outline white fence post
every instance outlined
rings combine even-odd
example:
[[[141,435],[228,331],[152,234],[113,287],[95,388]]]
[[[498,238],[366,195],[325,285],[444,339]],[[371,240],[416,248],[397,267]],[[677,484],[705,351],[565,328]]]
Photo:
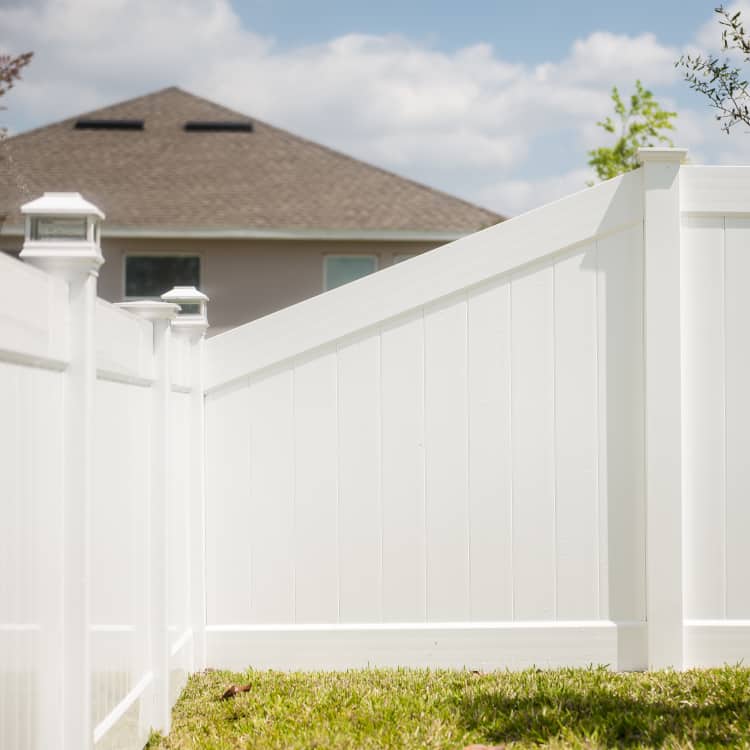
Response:
[[[150,321],[153,327],[154,377],[155,381],[152,390],[151,435],[150,530],[150,604],[151,608],[150,627],[152,666],[154,677],[154,709],[152,725],[158,730],[168,733],[171,721],[171,709],[169,698],[168,570],[168,504],[170,455],[169,448],[170,404],[171,386],[169,360],[170,321],[177,315],[178,306],[170,303],[149,300],[122,303],[118,306]]]
[[[644,305],[646,416],[646,524],[648,668],[683,668],[682,487],[681,368],[680,210],[679,173],[687,153],[685,149],[643,148],[638,151],[643,166],[644,196],[644,252],[645,284]]]
[[[84,750],[93,746],[91,702],[90,595],[90,525],[92,498],[94,393],[96,382],[94,326],[98,270],[103,261],[99,245],[99,220],[104,218],[103,212],[76,193],[45,193],[42,197],[24,205],[22,210],[26,217],[26,238],[20,258],[66,280],[69,288],[70,360],[66,373],[64,404],[64,520],[63,619],[63,683],[61,687],[64,729],[63,749],[68,750]]]
[[[204,438],[203,353],[204,336],[208,326],[206,307],[209,298],[194,287],[176,287],[161,296],[164,301],[181,305],[181,312],[172,323],[172,330],[177,335],[186,336],[190,343],[190,373],[191,385],[189,470],[190,484],[190,507],[185,511],[189,513],[190,525],[190,602],[193,633],[193,668],[196,672],[206,667],[205,629],[206,618],[205,605],[205,548],[204,467],[205,461]]]

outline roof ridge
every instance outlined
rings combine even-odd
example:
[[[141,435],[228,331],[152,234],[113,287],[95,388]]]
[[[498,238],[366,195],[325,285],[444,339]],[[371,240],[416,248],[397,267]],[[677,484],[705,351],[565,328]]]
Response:
[[[185,90],[177,86],[174,86],[169,88],[171,88],[188,97],[194,99],[209,105],[212,107],[220,109],[232,115],[237,116],[245,120],[261,122],[252,116],[251,116],[230,108],[224,105],[208,99],[204,97]],[[158,94],[163,92],[154,92]]]

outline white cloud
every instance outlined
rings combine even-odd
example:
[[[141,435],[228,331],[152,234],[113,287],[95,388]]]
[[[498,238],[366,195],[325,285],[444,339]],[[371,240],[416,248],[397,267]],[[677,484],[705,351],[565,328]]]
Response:
[[[503,213],[507,215],[514,215],[550,202],[572,193],[578,192],[586,188],[588,183],[594,176],[592,170],[586,167],[571,170],[561,175],[552,176],[534,180],[500,180],[484,187],[478,197],[481,202],[487,205],[495,205],[504,207]]]
[[[31,48],[37,54],[22,83],[8,97],[6,119],[12,127],[38,125],[173,84],[370,161],[504,212],[514,213],[582,187],[589,176],[585,151],[607,141],[595,123],[612,110],[608,92],[615,83],[627,94],[636,78],[665,92],[679,77],[672,64],[681,50],[661,44],[654,34],[627,36],[600,31],[573,42],[567,56],[537,65],[521,65],[501,58],[490,44],[480,43],[449,53],[402,36],[347,34],[317,45],[279,50],[271,40],[245,27],[228,0],[181,0],[180,4],[139,0],[34,0],[34,4],[0,6],[0,48],[16,52]],[[714,154],[714,136],[705,137],[705,116],[688,112],[681,116],[680,140]]]
[[[595,83],[610,87],[614,84],[632,84],[635,79],[647,80],[649,86],[673,82],[677,77],[673,63],[680,53],[677,49],[661,45],[654,34],[648,33],[633,37],[598,31],[581,40],[575,40],[570,57],[557,67],[555,73],[564,79],[579,83]]]

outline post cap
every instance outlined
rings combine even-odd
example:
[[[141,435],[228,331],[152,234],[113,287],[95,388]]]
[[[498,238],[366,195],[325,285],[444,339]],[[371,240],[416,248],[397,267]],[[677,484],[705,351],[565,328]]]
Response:
[[[663,163],[667,162],[672,163],[683,164],[687,161],[688,149],[684,148],[646,147],[640,147],[637,152],[637,157],[640,164],[660,162]]]
[[[191,302],[205,302],[209,301],[209,297],[200,291],[194,286],[175,286],[170,290],[161,295],[161,299],[164,301],[180,303],[180,301]]]
[[[160,296],[164,302],[174,303],[179,306],[180,311],[172,325],[175,330],[191,331],[202,334],[208,329],[207,308],[208,296],[203,293],[193,286],[177,286]]]
[[[77,193],[45,192],[42,196],[23,205],[21,210],[25,217],[25,238],[20,258],[49,273],[62,276],[68,280],[87,275],[97,275],[99,268],[104,262],[100,247],[100,224],[105,215],[100,209]]]
[[[20,211],[25,215],[54,215],[77,216],[95,216],[101,219],[105,219],[105,214],[96,206],[84,198],[77,192],[45,192],[42,196],[23,205]]]
[[[173,320],[177,316],[179,309],[178,305],[157,300],[135,300],[116,304],[116,306],[147,320],[153,321],[162,320]]]

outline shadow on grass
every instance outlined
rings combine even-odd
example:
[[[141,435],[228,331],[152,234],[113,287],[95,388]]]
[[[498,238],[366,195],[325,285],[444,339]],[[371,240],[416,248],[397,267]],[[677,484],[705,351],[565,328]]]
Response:
[[[542,692],[528,696],[510,696],[481,689],[464,695],[459,705],[461,721],[467,730],[478,733],[493,745],[514,742],[540,744],[556,739],[585,743],[590,742],[600,747],[629,747],[642,746],[657,747],[674,744],[692,746],[747,746],[750,742],[750,703],[745,692],[742,698],[726,695],[723,701],[710,696],[698,704],[678,697],[663,700],[646,695],[631,698],[604,687],[590,688],[559,688],[552,694]]]

